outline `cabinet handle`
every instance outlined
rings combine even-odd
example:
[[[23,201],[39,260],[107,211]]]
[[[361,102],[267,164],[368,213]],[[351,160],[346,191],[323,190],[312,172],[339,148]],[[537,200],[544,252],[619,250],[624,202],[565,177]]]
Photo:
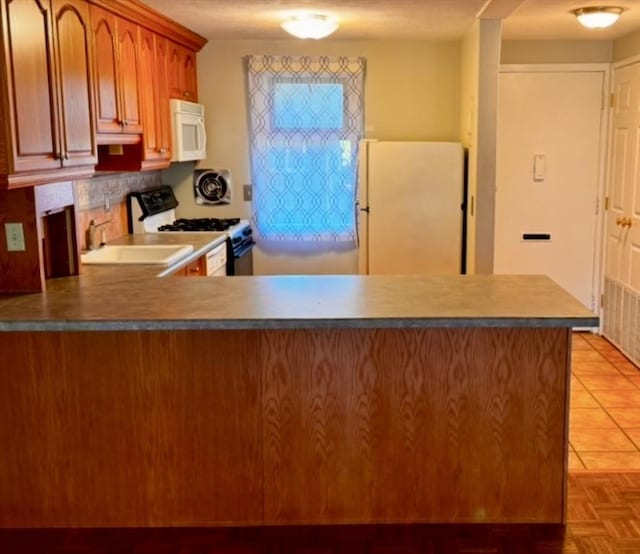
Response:
[[[185,91],[184,95],[186,96],[184,97],[188,97],[190,96],[190,92],[189,91]]]
[[[161,154],[165,154],[167,151],[167,149],[163,147],[162,146],[159,150],[159,151]]]

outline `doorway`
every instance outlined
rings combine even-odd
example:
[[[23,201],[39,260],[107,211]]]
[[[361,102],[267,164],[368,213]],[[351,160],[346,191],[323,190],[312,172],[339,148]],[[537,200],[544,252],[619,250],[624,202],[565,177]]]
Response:
[[[606,116],[605,106],[608,72],[607,66],[593,65],[579,68],[563,66],[503,66],[499,79],[496,186],[495,273],[526,274],[547,274],[588,308],[598,313],[601,220],[604,179],[604,163]]]

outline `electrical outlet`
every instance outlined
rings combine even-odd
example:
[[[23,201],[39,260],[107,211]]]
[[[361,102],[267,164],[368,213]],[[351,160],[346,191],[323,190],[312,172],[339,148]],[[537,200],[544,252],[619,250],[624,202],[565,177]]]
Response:
[[[24,237],[23,227],[22,223],[5,223],[5,229],[7,249],[9,251],[25,251],[26,249]]]
[[[247,202],[252,201],[252,185],[250,184],[244,184],[243,187],[243,200]]]

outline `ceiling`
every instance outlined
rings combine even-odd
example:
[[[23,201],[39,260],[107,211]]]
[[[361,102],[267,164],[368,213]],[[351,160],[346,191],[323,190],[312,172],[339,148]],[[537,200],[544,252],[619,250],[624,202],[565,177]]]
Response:
[[[508,40],[526,39],[587,40],[611,40],[640,29],[640,3],[636,0],[614,0],[606,4],[623,7],[625,11],[618,22],[610,29],[594,31],[582,28],[570,12],[574,8],[592,5],[600,2],[566,0],[292,0],[141,0],[146,4],[209,39],[259,39],[266,40],[293,39],[279,27],[279,23],[297,10],[306,10],[335,17],[340,23],[340,27],[331,38],[337,40],[458,40],[471,25],[479,13],[482,17],[503,18],[503,37]]]

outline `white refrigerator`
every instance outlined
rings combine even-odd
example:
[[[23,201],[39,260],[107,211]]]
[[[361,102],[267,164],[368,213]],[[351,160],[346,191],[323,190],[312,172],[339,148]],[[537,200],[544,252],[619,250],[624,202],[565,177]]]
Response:
[[[364,140],[360,145],[358,195],[358,255],[359,273],[375,275],[412,274],[460,274],[462,265],[464,194],[464,152],[461,143],[445,142],[413,142]]]

